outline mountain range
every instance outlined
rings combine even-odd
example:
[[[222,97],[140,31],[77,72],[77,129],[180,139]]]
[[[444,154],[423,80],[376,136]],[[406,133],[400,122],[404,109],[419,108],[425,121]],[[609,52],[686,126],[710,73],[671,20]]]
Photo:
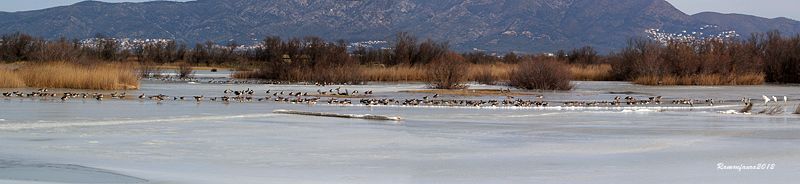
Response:
[[[351,42],[394,40],[396,31],[407,31],[423,40],[428,37],[437,42],[448,41],[454,50],[463,52],[467,51],[540,53],[582,47],[588,45],[603,53],[625,47],[629,37],[653,37],[651,30],[657,30],[672,36],[687,36],[684,31],[691,30],[698,35],[721,35],[735,31],[740,35],[777,29],[788,34],[800,33],[800,22],[784,18],[769,19],[746,15],[733,14],[703,13],[690,16],[680,11],[664,0],[407,0],[199,0],[186,2],[155,1],[139,3],[107,3],[95,1],[85,1],[71,5],[24,12],[0,12],[0,33],[12,33],[16,31],[49,39],[64,37],[82,39],[94,37],[98,33],[117,38],[152,39],[172,39],[189,45],[211,41],[224,45],[231,41],[246,45],[256,45],[267,36],[298,37],[313,35],[332,41],[341,38]]]

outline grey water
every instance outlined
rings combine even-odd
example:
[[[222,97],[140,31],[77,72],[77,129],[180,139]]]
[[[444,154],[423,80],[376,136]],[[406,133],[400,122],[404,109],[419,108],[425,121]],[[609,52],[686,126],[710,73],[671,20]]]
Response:
[[[4,183],[35,183],[43,181],[60,183],[563,183],[670,183],[685,181],[702,183],[733,182],[778,182],[797,181],[800,166],[800,115],[791,114],[800,103],[800,87],[793,85],[725,86],[643,86],[622,82],[574,82],[578,88],[570,91],[528,91],[511,89],[515,92],[545,96],[540,100],[533,95],[515,96],[515,99],[550,102],[549,107],[503,107],[360,105],[357,98],[353,98],[353,105],[327,104],[293,104],[268,100],[263,102],[212,102],[207,99],[223,96],[226,89],[256,91],[255,98],[273,96],[265,92],[307,92],[311,94],[340,87],[349,91],[374,91],[372,98],[417,99],[434,94],[403,92],[426,89],[425,83],[372,83],[364,85],[319,86],[300,84],[210,84],[209,79],[224,80],[227,73],[200,72],[198,81],[180,81],[144,80],[139,90],[113,91],[48,89],[57,93],[70,92],[125,93],[129,96],[165,94],[171,97],[161,102],[145,99],[70,99],[64,102],[58,98],[5,98],[0,103],[0,179]],[[383,121],[303,116],[271,113],[279,109],[350,114],[371,114],[403,117],[406,121]],[[617,96],[631,96],[640,100],[663,95],[662,104],[585,107],[562,104],[571,101],[611,101]],[[756,111],[778,106],[783,112],[775,115],[718,113],[743,109],[742,98],[751,98]],[[506,100],[506,96],[457,96],[442,94],[438,99],[469,100]],[[714,99],[716,104],[671,104],[671,100]],[[470,89],[501,89],[505,86],[471,84]],[[64,180],[68,176],[80,176],[107,180]],[[779,98],[778,102],[763,103],[762,95]],[[207,100],[198,103],[190,97],[201,95]],[[38,89],[0,89],[0,90],[30,92]],[[720,166],[755,166],[741,170]],[[171,100],[184,95],[189,100]],[[773,164],[771,169],[759,164]]]

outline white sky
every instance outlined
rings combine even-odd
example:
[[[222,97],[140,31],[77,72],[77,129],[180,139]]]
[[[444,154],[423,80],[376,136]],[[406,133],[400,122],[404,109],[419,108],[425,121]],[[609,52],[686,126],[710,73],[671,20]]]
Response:
[[[796,20],[800,20],[800,13],[796,10],[800,9],[800,1],[796,0],[666,0],[680,10],[690,15],[702,12],[710,11],[724,13],[735,13],[753,15],[768,18],[784,17]]]
[[[711,11],[723,13],[736,13],[754,15],[768,18],[785,17],[800,21],[800,15],[797,11],[800,6],[800,1],[796,0],[666,0],[682,11],[690,15],[706,11]],[[83,0],[0,0],[0,11],[10,12],[43,9],[52,7],[70,5]],[[149,0],[101,0],[105,2],[143,2]],[[182,1],[189,1],[187,0],[179,0]]]

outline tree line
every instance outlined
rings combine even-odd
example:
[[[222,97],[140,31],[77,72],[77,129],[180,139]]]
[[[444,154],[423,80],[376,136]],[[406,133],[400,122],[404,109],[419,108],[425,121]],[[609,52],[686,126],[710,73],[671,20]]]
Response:
[[[618,52],[610,54],[606,61],[612,65],[613,76],[618,80],[632,80],[638,77],[649,76],[670,76],[689,77],[699,75],[712,75],[733,76],[757,73],[764,74],[766,82],[800,83],[800,35],[784,37],[778,30],[762,33],[753,33],[750,38],[744,39],[735,38],[727,39],[719,39],[709,38],[702,40],[674,40],[664,43],[642,38],[638,39],[632,39],[628,41],[629,46]]]
[[[361,66],[427,66],[436,60],[440,66],[442,58],[460,61],[457,63],[486,64],[502,63],[515,64],[530,60],[544,60],[572,65],[591,65],[606,64],[611,65],[613,79],[630,81],[642,76],[687,76],[712,74],[729,76],[750,73],[761,73],[768,82],[800,83],[800,35],[784,37],[779,31],[755,33],[746,39],[733,38],[729,39],[675,40],[663,43],[643,38],[629,38],[628,46],[602,57],[590,45],[568,51],[560,50],[550,58],[542,59],[543,56],[508,53],[501,57],[478,52],[454,54],[447,42],[438,43],[430,39],[421,42],[417,37],[401,31],[395,34],[394,40],[389,41],[391,49],[357,48],[348,51],[348,43],[341,39],[333,42],[314,36],[283,38],[276,36],[266,36],[258,47],[242,50],[235,41],[222,45],[212,42],[196,43],[194,48],[171,41],[148,44],[138,44],[125,48],[120,48],[118,39],[108,38],[101,34],[95,35],[95,45],[84,45],[77,39],[69,40],[65,38],[49,40],[20,33],[4,34],[0,40],[0,61],[10,62],[23,61],[39,62],[54,61],[86,62],[109,61],[131,61],[150,66],[168,63],[184,63],[195,66],[218,66],[235,67],[241,71],[249,71],[247,77],[277,80],[309,81],[337,83],[363,83],[363,77],[359,76]]]

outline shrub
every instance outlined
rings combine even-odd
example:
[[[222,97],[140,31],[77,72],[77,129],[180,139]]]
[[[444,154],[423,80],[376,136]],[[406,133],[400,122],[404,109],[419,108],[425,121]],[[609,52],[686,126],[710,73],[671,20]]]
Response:
[[[570,82],[571,74],[570,67],[563,63],[556,61],[552,58],[539,56],[540,57],[527,58],[514,69],[513,69],[509,75],[509,86],[517,88],[530,90],[534,89],[547,90],[569,90],[575,88]]]
[[[469,70],[469,64],[464,60],[462,56],[453,52],[451,52],[436,58],[428,64],[427,73],[428,84],[431,88],[440,89],[463,89],[469,87],[463,83],[465,83],[467,74]]]
[[[183,62],[181,62],[177,64],[178,68],[176,71],[177,74],[178,72],[178,77],[181,78],[191,78],[194,74],[195,72],[190,64]]]
[[[139,72],[141,77],[149,77],[151,76],[156,77],[158,74],[159,76],[161,72],[159,68],[155,62],[149,61],[147,62],[140,62],[139,67]]]

